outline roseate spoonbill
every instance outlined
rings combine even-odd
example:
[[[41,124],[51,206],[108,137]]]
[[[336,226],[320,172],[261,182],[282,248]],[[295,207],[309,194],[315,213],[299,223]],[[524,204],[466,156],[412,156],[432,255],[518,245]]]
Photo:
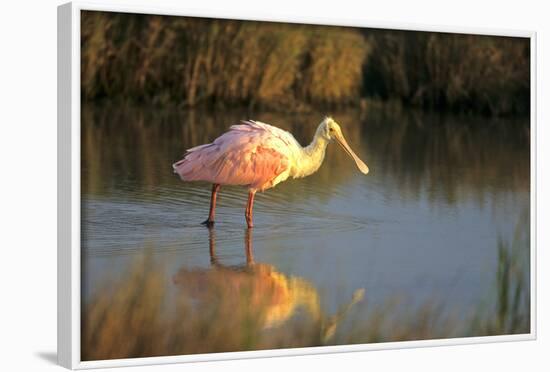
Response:
[[[361,172],[367,175],[369,168],[352,150],[345,139],[338,123],[330,117],[326,117],[318,126],[312,142],[303,148],[290,133],[274,126],[256,121],[243,121],[238,125],[231,126],[229,130],[211,143],[198,146],[188,149],[183,159],[173,164],[173,168],[183,181],[207,181],[213,184],[211,196],[209,217],[202,223],[209,227],[214,225],[216,199],[221,185],[241,185],[249,188],[248,201],[245,212],[246,221],[249,228],[253,228],[253,205],[255,193],[271,188],[290,177],[301,178],[312,174],[318,170],[324,159],[326,147],[332,140],[336,140],[354,161]]]

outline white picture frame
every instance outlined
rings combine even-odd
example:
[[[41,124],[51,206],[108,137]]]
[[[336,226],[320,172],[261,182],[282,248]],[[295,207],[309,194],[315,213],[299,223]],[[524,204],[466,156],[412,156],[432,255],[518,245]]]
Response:
[[[359,19],[355,21],[309,18],[303,15],[282,18],[259,14],[247,13],[230,14],[200,13],[181,7],[168,9],[149,6],[123,6],[77,1],[58,6],[58,361],[60,365],[72,369],[82,369],[221,360],[314,354],[452,345],[531,340],[536,339],[536,180],[536,33],[531,31],[472,29],[410,24],[393,24],[372,22]],[[392,342],[369,344],[315,347],[187,355],[92,361],[82,361],[80,355],[80,293],[81,289],[80,248],[80,203],[81,197],[80,184],[80,15],[82,10],[91,10],[181,16],[189,16],[249,20],[270,21],[393,29],[523,37],[530,39],[531,51],[531,109],[530,113],[531,133],[531,184],[530,207],[531,227],[530,276],[531,282],[531,331],[527,334],[457,338],[432,340]]]

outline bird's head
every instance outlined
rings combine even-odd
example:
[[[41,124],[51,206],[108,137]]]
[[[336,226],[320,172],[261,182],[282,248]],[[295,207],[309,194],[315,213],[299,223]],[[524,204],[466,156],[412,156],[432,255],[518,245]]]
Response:
[[[319,126],[318,132],[329,141],[335,140],[346,152],[355,162],[360,171],[364,174],[368,174],[369,170],[368,166],[355,154],[348,144],[345,138],[342,133],[340,126],[337,122],[330,117],[326,117]]]

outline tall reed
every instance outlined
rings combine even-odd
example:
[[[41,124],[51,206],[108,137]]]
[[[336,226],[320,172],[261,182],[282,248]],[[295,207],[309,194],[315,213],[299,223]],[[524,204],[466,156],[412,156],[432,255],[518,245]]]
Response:
[[[411,105],[432,109],[450,109],[455,111],[482,113],[493,115],[514,114],[524,114],[529,112],[530,83],[530,47],[528,39],[477,35],[379,30],[366,30],[365,34],[373,48],[369,61],[365,66],[364,83],[364,95],[377,96],[383,99],[393,99]]]
[[[358,98],[361,83],[362,67],[368,51],[365,38],[356,29],[259,22],[125,14],[98,12],[84,12],[82,19],[82,92],[84,100],[119,99],[140,102],[164,103],[172,101],[185,106],[196,106],[202,104],[229,105],[255,105],[275,107],[289,107],[297,103],[338,105]]]
[[[82,98],[86,101],[116,101],[155,104],[175,103],[181,106],[239,106],[266,107],[287,111],[302,111],[315,107],[319,109],[358,103],[361,98],[376,98],[431,109],[498,115],[525,114],[529,112],[530,78],[530,44],[527,38],[366,29],[343,27],[148,15],[85,11],[82,16],[81,37]]]

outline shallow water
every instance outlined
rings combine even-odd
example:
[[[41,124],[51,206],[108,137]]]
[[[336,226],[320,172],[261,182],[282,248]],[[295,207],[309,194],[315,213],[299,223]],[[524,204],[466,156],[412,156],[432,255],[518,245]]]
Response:
[[[125,278],[136,260],[146,253],[162,264],[165,290],[177,293],[178,274],[192,272],[210,278],[219,263],[235,274],[250,269],[250,253],[257,268],[265,266],[284,281],[301,284],[319,304],[309,313],[336,314],[363,288],[364,296],[339,318],[338,332],[348,332],[354,324],[398,298],[402,304],[396,312],[410,315],[427,304],[435,304],[441,316],[454,320],[454,335],[475,335],[468,320],[483,310],[491,313],[497,300],[499,243],[523,257],[513,265],[527,279],[529,245],[518,243],[518,232],[529,230],[529,126],[527,120],[503,121],[425,114],[388,107],[373,107],[361,113],[351,111],[334,114],[352,148],[368,165],[371,173],[363,176],[339,146],[329,145],[325,162],[317,173],[303,180],[289,180],[256,196],[253,232],[247,235],[244,213],[247,191],[239,187],[221,187],[214,230],[199,225],[207,217],[211,185],[203,183],[183,183],[172,172],[171,164],[180,159],[185,149],[211,141],[240,119],[253,118],[290,130],[303,145],[308,144],[322,115],[232,112],[198,112],[170,109],[114,109],[84,106],[82,120],[82,237],[83,305],[102,295],[104,286]],[[278,318],[280,324],[298,315],[299,300]],[[216,291],[235,290],[229,282]],[[408,338],[428,338],[437,334],[426,333]],[[203,292],[212,289],[203,283]],[[527,317],[528,307],[520,310]]]

